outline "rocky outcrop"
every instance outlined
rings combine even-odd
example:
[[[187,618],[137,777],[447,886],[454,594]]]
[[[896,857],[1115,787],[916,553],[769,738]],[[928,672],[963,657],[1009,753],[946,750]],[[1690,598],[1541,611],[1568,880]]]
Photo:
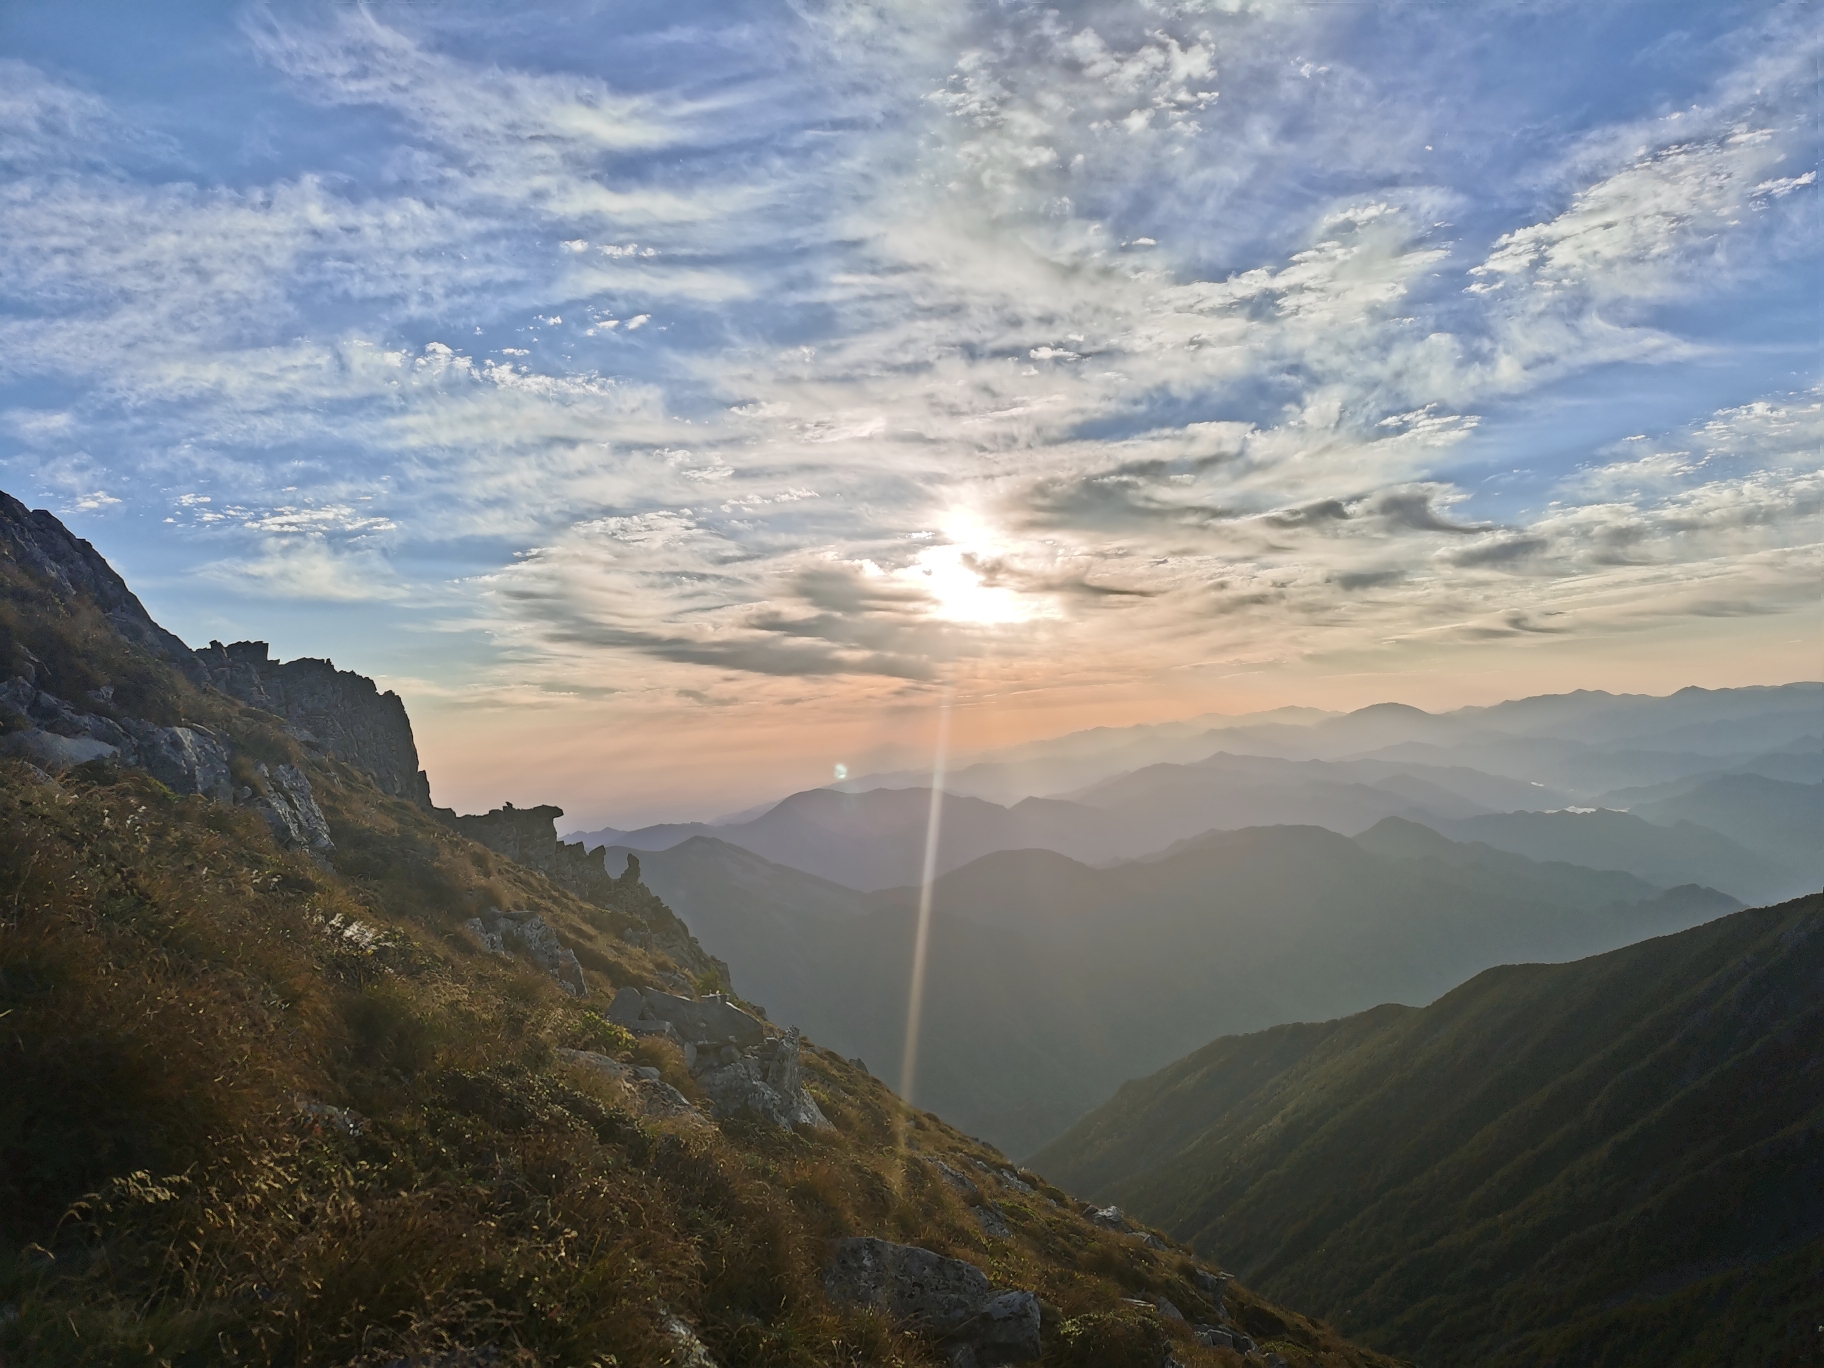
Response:
[[[429,782],[420,765],[413,732],[402,700],[392,691],[381,692],[370,678],[337,668],[328,660],[301,658],[286,662],[271,661],[267,643],[250,641],[226,645],[216,641],[194,653],[210,684],[245,703],[283,718],[296,737],[369,774],[383,791],[430,809]]]
[[[835,1240],[824,1278],[825,1292],[834,1300],[865,1306],[934,1338],[948,1350],[952,1368],[978,1368],[1037,1360],[1041,1355],[1040,1307],[1031,1291],[994,1291],[987,1275],[974,1265],[919,1248],[866,1237]]]
[[[1123,1232],[1128,1231],[1129,1225],[1120,1207],[1112,1205],[1101,1208],[1086,1206],[1084,1212],[1085,1217],[1093,1224],[1105,1229]]]
[[[206,795],[224,802],[231,800],[227,745],[216,733],[198,726],[163,727],[138,719],[84,711],[36,687],[22,676],[0,683],[0,723],[7,728],[0,740],[0,750],[23,756],[53,773],[95,759],[108,759],[147,770],[176,793]],[[96,702],[107,705],[106,697],[98,697]]]
[[[786,1129],[801,1126],[826,1129],[830,1124],[804,1086],[801,1037],[795,1029],[769,1036],[764,1023],[718,993],[693,1000],[649,988],[644,990],[629,986],[621,988],[607,1013],[609,1020],[638,1034],[658,1035],[675,1040],[685,1052],[686,1062],[719,1119],[748,1113]]]
[[[326,819],[315,799],[307,777],[293,765],[282,764],[271,770],[262,762],[255,769],[265,785],[265,793],[249,793],[246,803],[260,813],[281,845],[306,851],[322,859],[333,853],[334,847]]]
[[[557,840],[555,823],[564,810],[552,804],[520,809],[509,803],[483,814],[460,815],[448,809],[431,809],[440,819],[460,833],[519,864],[542,873],[556,885],[597,906],[625,914],[631,923],[620,929],[625,940],[639,948],[663,954],[691,975],[729,981],[728,965],[705,951],[679,917],[643,884],[637,858],[630,855],[622,875],[608,874],[605,849],[587,851],[582,843],[564,843]]]
[[[733,1045],[711,1055],[699,1048],[694,1074],[697,1083],[708,1097],[717,1118],[750,1114],[787,1130],[800,1126],[826,1130],[831,1125],[803,1085],[800,1036],[795,1028],[778,1037],[771,1037],[749,1051],[735,1052]]]
[[[553,929],[537,913],[489,911],[464,923],[488,951],[505,956],[521,953],[554,978],[564,990],[579,998],[588,992],[581,964],[573,951],[562,945]]]
[[[259,811],[281,844],[325,859],[335,850],[327,822],[316,801],[307,776],[289,763],[270,770],[262,763],[255,767],[262,789],[250,785],[235,793],[229,766],[229,748],[226,740],[207,728],[196,725],[165,727],[140,719],[83,712],[17,676],[0,686],[0,753],[18,755],[53,773],[100,758],[144,770],[178,794],[204,796],[223,804],[239,803]]]
[[[1228,1286],[1233,1280],[1233,1275],[1228,1273],[1217,1273],[1198,1267],[1193,1270],[1191,1277],[1194,1284],[1212,1304],[1219,1318],[1226,1318],[1225,1296]]]
[[[697,1001],[652,989],[623,987],[609,1008],[608,1019],[638,1032],[666,1023],[679,1040],[699,1049],[733,1047],[738,1051],[759,1046],[766,1036],[763,1022],[737,1007],[720,993],[712,993]]]
[[[568,862],[560,858],[561,843],[557,840],[555,823],[565,810],[552,804],[520,809],[509,802],[484,814],[459,815],[447,810],[439,810],[439,815],[459,832],[521,865],[538,871],[555,881],[567,885],[573,876]]]
[[[1011,1238],[1013,1233],[1001,1208],[991,1202],[969,1208],[985,1234],[997,1239]]]
[[[48,510],[29,510],[18,500],[0,491],[0,554],[45,580],[64,598],[88,597],[123,638],[175,666],[195,683],[206,683],[204,672],[190,649],[181,640],[153,621],[139,600],[89,542],[76,537]]]

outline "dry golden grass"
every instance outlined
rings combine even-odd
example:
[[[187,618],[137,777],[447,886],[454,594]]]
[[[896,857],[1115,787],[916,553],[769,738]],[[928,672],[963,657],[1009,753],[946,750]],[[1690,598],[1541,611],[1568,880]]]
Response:
[[[190,685],[120,642],[92,610],[49,607],[15,571],[0,564],[0,667],[33,656],[46,686],[69,698],[108,682],[144,716],[203,722],[231,735],[242,754],[303,765],[333,826],[337,870],[279,850],[256,816],[170,793],[145,775],[92,764],[49,784],[23,763],[0,759],[0,1363],[19,1365],[429,1365],[450,1351],[490,1349],[497,1364],[642,1366],[670,1361],[667,1310],[688,1319],[725,1368],[936,1364],[937,1346],[822,1295],[821,1274],[830,1237],[869,1233],[955,1255],[1043,1298],[1049,1363],[1151,1364],[1165,1340],[1183,1365],[1239,1363],[1120,1299],[1167,1296],[1193,1316],[1204,1311],[1185,1256],[1091,1227],[1055,1188],[1023,1193],[969,1163],[1007,1161],[925,1113],[908,1113],[881,1083],[824,1050],[808,1049],[809,1085],[834,1128],[795,1135],[752,1120],[655,1119],[624,1086],[561,1060],[559,1047],[602,1049],[655,1067],[689,1098],[698,1094],[675,1048],[609,1029],[602,1015],[615,987],[676,969],[621,940],[628,916],[583,902],[379,792],[356,770],[305,752],[269,718]],[[574,1000],[529,965],[484,953],[461,923],[487,904],[537,910],[579,954],[593,991]],[[1282,1311],[1292,1363],[1385,1363]],[[993,1239],[929,1160],[943,1157],[1001,1207],[1013,1236]]]

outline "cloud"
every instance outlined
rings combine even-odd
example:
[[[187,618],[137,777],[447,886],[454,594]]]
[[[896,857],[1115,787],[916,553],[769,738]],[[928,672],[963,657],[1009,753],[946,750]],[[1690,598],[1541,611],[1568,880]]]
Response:
[[[384,562],[372,552],[340,550],[320,536],[275,538],[265,541],[256,555],[207,563],[197,568],[197,576],[214,586],[250,596],[332,603],[381,602],[405,598],[408,591],[393,578]]]
[[[101,98],[20,66],[0,103],[19,171],[0,191],[0,380],[59,391],[8,409],[13,464],[64,498],[156,502],[205,564],[209,584],[319,601],[435,602],[445,627],[483,635],[497,680],[573,693],[612,669],[653,690],[710,692],[704,671],[892,690],[944,677],[1036,684],[1069,670],[1145,680],[1179,657],[1262,659],[1422,635],[1495,638],[1587,631],[1721,603],[1784,603],[1817,538],[1816,396],[1769,393],[1538,478],[1539,502],[1484,511],[1468,481],[1488,408],[1523,406],[1557,380],[1625,360],[1673,365],[1706,345],[1663,306],[1718,299],[1805,249],[1804,25],[1766,18],[1788,41],[1716,69],[1691,108],[1566,132],[1503,109],[1501,155],[1442,167],[1424,145],[1449,133],[1459,54],[1501,8],[1444,19],[1428,66],[1340,6],[1115,4],[1093,8],[802,5],[795,25],[689,32],[699,71],[663,71],[657,38],[616,79],[560,50],[528,57],[521,30],[435,11],[247,17],[245,51],[325,124],[355,129],[361,156],[295,158],[270,177],[196,175]],[[1666,592],[1689,569],[1703,593]]]

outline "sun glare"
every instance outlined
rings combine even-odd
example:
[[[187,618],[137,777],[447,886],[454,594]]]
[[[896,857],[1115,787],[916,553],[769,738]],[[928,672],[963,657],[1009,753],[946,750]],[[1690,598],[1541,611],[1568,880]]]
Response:
[[[946,528],[946,542],[921,550],[905,574],[934,600],[936,615],[953,623],[987,626],[1011,625],[1050,615],[1049,606],[1037,596],[991,582],[978,567],[998,561],[1006,555],[978,519],[971,517],[962,525],[952,524]]]

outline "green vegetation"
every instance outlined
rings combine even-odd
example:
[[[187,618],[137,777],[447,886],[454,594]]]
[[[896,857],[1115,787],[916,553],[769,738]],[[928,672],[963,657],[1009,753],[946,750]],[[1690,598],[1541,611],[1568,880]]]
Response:
[[[1274,1297],[1315,1310],[1363,1341],[1430,1365],[1795,1365],[1819,1362],[1824,1281],[1824,896],[1751,911],[1576,963],[1490,969],[1426,1009],[1384,1007],[1349,1018],[1220,1039],[1154,1076],[1130,1084],[1033,1161],[1074,1189],[1119,1202],[1204,1250],[1221,1250],[1241,1275]]]

